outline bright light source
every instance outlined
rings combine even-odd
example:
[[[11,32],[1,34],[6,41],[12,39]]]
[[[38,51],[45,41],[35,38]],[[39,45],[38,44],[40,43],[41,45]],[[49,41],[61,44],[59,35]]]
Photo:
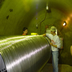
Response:
[[[63,26],[66,26],[67,24],[64,20]]]
[[[48,4],[47,2],[46,7],[46,9],[47,13],[51,13],[51,9]]]
[[[67,23],[63,23],[63,26],[67,25],[65,24]]]
[[[48,10],[49,9],[48,4],[47,2],[46,6],[46,10]]]
[[[46,10],[50,9],[48,8],[50,7],[46,6]]]

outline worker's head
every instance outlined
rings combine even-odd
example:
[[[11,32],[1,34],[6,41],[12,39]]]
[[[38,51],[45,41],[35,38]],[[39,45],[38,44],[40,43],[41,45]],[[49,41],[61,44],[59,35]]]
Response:
[[[28,28],[24,27],[23,29],[23,33],[26,35],[28,32]]]
[[[53,34],[56,32],[56,27],[54,26],[52,26],[50,30],[52,35]]]

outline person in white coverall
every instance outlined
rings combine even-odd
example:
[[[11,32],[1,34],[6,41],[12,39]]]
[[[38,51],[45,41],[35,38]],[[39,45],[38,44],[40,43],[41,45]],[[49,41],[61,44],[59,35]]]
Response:
[[[59,35],[56,35],[55,31],[56,33],[56,27],[52,26],[50,30],[51,32],[51,34],[45,33],[47,34],[43,34],[43,36],[46,36],[50,38],[51,39],[50,46],[51,44],[51,49],[52,53],[51,51],[52,55],[52,62],[53,68],[53,72],[58,72],[58,53],[61,43],[60,45],[60,40],[58,36]]]

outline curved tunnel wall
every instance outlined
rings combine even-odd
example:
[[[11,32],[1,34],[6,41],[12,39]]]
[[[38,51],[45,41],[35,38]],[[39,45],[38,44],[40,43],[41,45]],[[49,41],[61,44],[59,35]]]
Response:
[[[44,8],[45,10],[46,2],[42,0],[43,1],[39,1],[35,2],[33,0],[29,1],[31,0],[11,0],[13,1],[8,0],[4,0],[4,2],[3,2],[1,7],[0,10],[0,28],[1,26],[0,31],[0,35],[17,35],[22,34],[22,30],[24,26],[27,26],[28,27],[35,15],[36,17],[37,13],[39,13],[40,10],[41,12]],[[48,0],[49,6],[52,8],[59,10],[64,14],[67,16],[68,14],[69,16],[69,12],[70,14],[72,10],[71,9],[71,1],[69,0],[63,1],[65,0],[59,1],[55,0],[57,1],[49,0]],[[41,20],[45,17],[43,16],[42,16],[40,21],[43,21]],[[45,12],[42,13],[45,14]],[[58,12],[54,13],[55,14]],[[60,19],[62,19],[61,17]]]
[[[29,24],[32,19],[36,13],[36,8],[38,7],[39,8],[38,11],[42,10],[44,8],[44,4],[43,6],[44,3],[39,3],[38,5],[38,2],[34,2],[29,0],[10,0],[12,1],[9,0],[5,0],[3,3],[2,7],[0,9],[0,25],[1,29],[0,27],[1,31],[0,29],[0,35],[19,35],[20,34],[21,36],[22,32],[24,26],[28,27]]]

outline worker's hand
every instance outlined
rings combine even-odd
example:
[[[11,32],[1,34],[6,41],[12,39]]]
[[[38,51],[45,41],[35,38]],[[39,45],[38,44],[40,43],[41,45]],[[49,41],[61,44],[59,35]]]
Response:
[[[50,43],[51,46],[53,46],[53,43]]]
[[[46,35],[47,34],[43,34],[44,38]]]
[[[55,45],[52,43],[50,43],[50,45],[56,48],[57,48],[57,45]]]

